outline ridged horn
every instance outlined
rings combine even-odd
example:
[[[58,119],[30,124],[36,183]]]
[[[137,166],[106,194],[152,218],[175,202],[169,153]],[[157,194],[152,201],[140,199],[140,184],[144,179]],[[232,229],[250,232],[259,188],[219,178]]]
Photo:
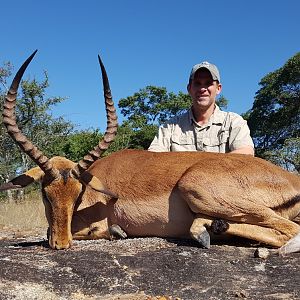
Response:
[[[16,100],[18,88],[24,73],[26,69],[35,55],[37,51],[36,49],[31,56],[25,61],[16,74],[10,87],[5,98],[3,112],[3,122],[7,129],[8,133],[25,154],[26,153],[44,172],[44,173],[50,175],[53,179],[59,176],[59,172],[53,168],[51,163],[47,157],[35,146],[32,143],[27,137],[23,135],[16,122],[15,110],[16,104]]]
[[[77,165],[74,167],[73,172],[78,177],[94,163],[98,159],[99,159],[103,152],[107,150],[109,146],[115,138],[117,131],[118,124],[116,111],[112,97],[111,92],[107,75],[104,65],[99,55],[98,54],[98,58],[102,74],[103,87],[104,91],[105,106],[106,110],[107,124],[106,130],[103,138],[96,147],[87,154],[83,159],[79,161]]]

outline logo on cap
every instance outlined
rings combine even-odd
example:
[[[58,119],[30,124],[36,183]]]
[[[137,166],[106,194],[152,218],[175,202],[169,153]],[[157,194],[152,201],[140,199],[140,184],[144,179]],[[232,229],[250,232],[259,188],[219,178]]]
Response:
[[[209,67],[210,65],[210,63],[206,61],[204,63],[203,61],[200,65],[204,67]]]

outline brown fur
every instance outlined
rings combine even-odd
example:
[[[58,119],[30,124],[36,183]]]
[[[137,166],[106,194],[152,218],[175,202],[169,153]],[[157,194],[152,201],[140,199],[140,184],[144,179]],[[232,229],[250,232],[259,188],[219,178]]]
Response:
[[[234,222],[250,224],[273,229],[277,238],[273,245],[280,246],[286,241],[299,232],[299,225],[291,221],[300,213],[300,178],[264,160],[244,155],[185,152],[169,153],[156,153],[144,151],[126,150],[118,152],[96,162],[87,170],[93,175],[100,179],[103,185],[109,190],[118,195],[118,199],[114,205],[111,223],[118,223],[130,235],[187,236],[196,214],[202,214],[214,218],[221,218]],[[259,236],[254,239],[264,242],[268,237]],[[239,235],[247,237],[248,232],[243,232]],[[283,207],[275,212],[274,207]],[[298,201],[289,201],[292,199],[298,199]]]

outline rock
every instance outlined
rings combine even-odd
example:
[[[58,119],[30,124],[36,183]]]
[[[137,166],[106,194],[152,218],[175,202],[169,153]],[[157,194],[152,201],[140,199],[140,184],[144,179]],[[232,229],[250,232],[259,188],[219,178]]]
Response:
[[[115,240],[74,241],[73,245],[70,249],[59,251],[48,249],[43,237],[29,236],[25,239],[9,237],[0,241],[0,299],[11,300],[20,299],[55,300],[181,300],[252,299],[250,300],[275,299],[300,299],[299,279],[300,269],[300,253],[295,253],[286,258],[278,255],[270,255],[267,261],[254,259],[253,255],[255,248],[250,245],[246,246],[228,245],[213,245],[209,250],[197,247],[193,241],[157,238],[138,238]]]
[[[257,248],[254,253],[254,257],[256,258],[260,258],[265,259],[269,257],[270,253],[268,249],[266,248]]]

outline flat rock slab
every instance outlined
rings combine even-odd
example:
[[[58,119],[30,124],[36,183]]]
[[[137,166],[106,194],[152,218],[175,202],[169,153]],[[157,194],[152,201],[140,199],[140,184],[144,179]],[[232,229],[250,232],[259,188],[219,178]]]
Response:
[[[26,237],[26,239],[1,238],[0,243],[0,299],[41,299],[45,300],[66,299],[128,299],[132,300],[161,299],[195,300],[206,299],[300,299],[300,253],[296,253],[286,257],[279,257],[275,250],[270,249],[270,255],[265,259],[253,257],[256,247],[250,246],[214,245],[209,249],[199,249],[193,241],[169,240],[158,238],[140,238],[111,241],[102,240],[92,241],[75,241],[72,249],[56,251],[49,249],[45,240],[41,237]]]

